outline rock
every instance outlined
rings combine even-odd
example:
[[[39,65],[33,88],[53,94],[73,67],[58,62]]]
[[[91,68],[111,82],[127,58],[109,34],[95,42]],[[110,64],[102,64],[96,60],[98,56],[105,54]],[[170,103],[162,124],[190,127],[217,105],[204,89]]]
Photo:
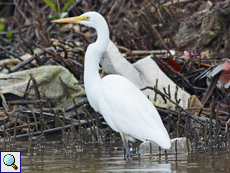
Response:
[[[189,151],[187,150],[191,148],[191,143],[188,138],[188,142],[189,148],[187,146],[186,138],[184,137],[180,137],[182,138],[177,138],[171,139],[171,148],[168,150],[166,151],[172,152],[176,152],[175,145],[176,147],[176,142],[177,144],[177,152],[180,153],[186,153]],[[150,142],[151,144],[152,151],[158,151],[159,149],[159,145],[156,144],[156,143],[148,141],[141,143],[139,148],[139,152],[140,154],[149,153],[150,151]],[[163,148],[162,151],[164,150]]]

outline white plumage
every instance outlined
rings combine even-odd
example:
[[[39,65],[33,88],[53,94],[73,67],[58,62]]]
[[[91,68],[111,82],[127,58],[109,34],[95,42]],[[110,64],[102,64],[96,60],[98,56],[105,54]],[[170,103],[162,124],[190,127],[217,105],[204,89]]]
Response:
[[[160,117],[157,111],[153,105],[141,91],[129,81],[125,78],[121,76],[117,75],[108,75],[101,80],[97,88],[95,95],[97,99],[96,108],[103,116],[112,129],[118,132],[123,132],[126,136],[126,134],[143,141],[148,140],[153,141],[157,143],[162,147],[168,149],[171,145],[166,129],[164,127]]]
[[[106,51],[109,40],[109,32],[107,24],[104,18],[99,13],[93,12],[88,12],[78,17],[75,17],[57,20],[54,22],[76,22],[96,29],[98,37],[95,43],[89,45],[86,52],[84,70],[84,81],[86,93],[90,104],[95,110],[101,113],[106,121],[112,129],[120,133],[123,141],[124,146],[127,152],[127,158],[131,156],[127,143],[128,139],[136,138],[143,141],[147,140],[154,141],[163,148],[168,149],[171,147],[170,139],[168,134],[156,109],[148,99],[137,87],[124,77],[117,75],[108,75],[101,79],[101,78],[98,72],[99,68],[99,63],[102,53]]]

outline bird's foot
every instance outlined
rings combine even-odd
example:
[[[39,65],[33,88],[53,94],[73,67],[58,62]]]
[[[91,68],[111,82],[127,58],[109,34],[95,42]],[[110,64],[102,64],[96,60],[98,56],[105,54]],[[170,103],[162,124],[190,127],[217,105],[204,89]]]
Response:
[[[126,163],[127,165],[131,165],[132,158],[131,155],[126,155]]]
[[[132,160],[131,156],[131,152],[130,151],[126,153],[126,161],[129,162]]]

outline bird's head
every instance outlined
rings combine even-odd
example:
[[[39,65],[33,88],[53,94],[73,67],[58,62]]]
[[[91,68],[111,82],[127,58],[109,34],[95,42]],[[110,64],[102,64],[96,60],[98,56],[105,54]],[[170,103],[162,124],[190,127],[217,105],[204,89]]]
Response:
[[[99,13],[95,12],[87,12],[85,13],[80,16],[68,18],[60,19],[52,21],[52,22],[61,23],[77,23],[87,26],[91,27],[96,28],[97,25],[100,25],[100,21],[102,21],[99,19],[103,18]]]

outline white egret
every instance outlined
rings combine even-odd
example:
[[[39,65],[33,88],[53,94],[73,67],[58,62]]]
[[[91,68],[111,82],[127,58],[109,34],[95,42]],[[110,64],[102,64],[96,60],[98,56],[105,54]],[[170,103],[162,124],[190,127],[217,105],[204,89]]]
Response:
[[[100,76],[98,71],[99,69],[99,63],[102,53],[106,51],[109,41],[109,31],[108,26],[104,18],[98,12],[87,12],[80,16],[56,20],[52,22],[65,23],[79,23],[96,29],[97,33],[97,38],[96,42],[89,45],[85,54],[84,75],[84,83],[87,97],[90,104],[97,112],[101,113],[106,121],[113,130],[120,133],[126,153],[127,153],[126,158],[129,159],[131,155],[127,142],[136,138],[142,141],[147,141],[145,140],[153,141],[165,149],[169,149],[171,146],[170,138],[155,107],[141,91],[137,87],[124,77],[117,75],[108,75],[102,78]]]

